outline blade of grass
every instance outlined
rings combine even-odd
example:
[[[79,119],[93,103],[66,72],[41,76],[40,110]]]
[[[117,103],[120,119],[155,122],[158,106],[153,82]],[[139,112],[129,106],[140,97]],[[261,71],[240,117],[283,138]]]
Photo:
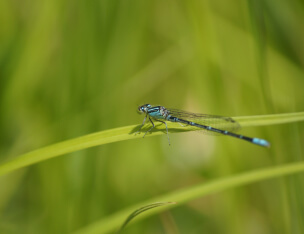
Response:
[[[276,114],[272,115],[254,116],[248,116],[234,117],[234,119],[240,123],[242,127],[253,126],[262,126],[269,125],[282,124],[294,122],[303,121],[304,113],[304,112],[298,112],[296,113]]]
[[[35,150],[17,157],[1,165],[0,166],[0,176],[1,176],[17,169],[27,166],[52,158],[69,153],[100,145],[132,139],[141,138],[142,134],[133,135],[138,129],[140,125],[132,125],[130,126],[112,129],[90,134],[84,136],[61,142]],[[236,117],[235,120],[239,121],[242,126],[250,126],[267,125],[284,123],[302,121],[304,120],[304,112],[300,112],[298,113],[281,114],[247,117]],[[185,126],[185,127],[172,123],[167,123],[171,133],[188,131],[193,130],[189,127]],[[146,137],[159,135],[165,133],[165,126],[161,124],[152,130],[153,134],[147,134]],[[149,125],[142,129],[143,132],[148,129]]]
[[[213,181],[183,189],[158,197],[152,199],[132,206],[107,217],[103,217],[102,219],[75,232],[74,234],[108,233],[116,230],[130,213],[144,204],[152,203],[156,200],[169,200],[177,202],[171,206],[164,206],[151,210],[148,212],[143,213],[134,220],[132,224],[153,215],[183,204],[195,199],[231,188],[256,182],[301,172],[304,172],[304,163],[293,163],[264,169],[260,169],[224,178],[217,179]]]
[[[177,204],[174,202],[157,202],[147,205],[143,206],[131,213],[125,221],[120,228],[117,233],[121,233],[128,223],[137,216],[142,213],[151,209],[162,206],[166,205],[175,204]]]

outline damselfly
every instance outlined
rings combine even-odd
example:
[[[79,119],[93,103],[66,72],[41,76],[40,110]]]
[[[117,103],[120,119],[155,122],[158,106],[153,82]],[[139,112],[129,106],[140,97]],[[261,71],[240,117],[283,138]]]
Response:
[[[170,146],[170,142],[167,125],[166,121],[175,122],[186,125],[191,126],[196,130],[203,130],[210,133],[219,134],[235,137],[252,143],[258,145],[266,147],[270,146],[269,142],[263,139],[257,138],[253,138],[233,133],[239,129],[240,129],[240,125],[236,121],[229,117],[225,117],[213,115],[201,114],[192,113],[181,110],[173,109],[166,108],[162,106],[153,106],[149,104],[144,104],[146,105],[139,106],[138,109],[140,113],[144,113],[146,115],[142,124],[138,132],[139,132],[144,125],[147,117],[153,126],[147,131],[145,133],[143,137],[155,127],[153,120],[165,124],[169,143]]]

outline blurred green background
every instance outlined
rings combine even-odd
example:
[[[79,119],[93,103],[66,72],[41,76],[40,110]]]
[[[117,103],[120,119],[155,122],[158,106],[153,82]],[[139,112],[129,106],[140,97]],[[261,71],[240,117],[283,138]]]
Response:
[[[113,0],[93,1],[26,0],[22,1],[2,0],[0,4],[0,130],[0,159],[2,163],[23,153],[58,142],[102,130],[142,123],[143,116],[136,114],[137,106],[146,103],[157,104],[190,111],[229,116],[239,116],[284,113],[303,111],[304,63],[304,2],[300,0],[283,1],[199,0],[144,1],[140,0],[126,1]],[[218,178],[261,168],[303,160],[304,123],[244,128],[242,134],[250,136],[264,138],[272,142],[272,148],[268,149],[227,137],[214,137],[196,133],[170,134],[171,147],[164,135],[115,143],[81,151],[46,161],[12,173],[0,178],[0,233],[69,233],[110,215],[126,207],[156,196]],[[126,233],[304,233],[304,191],[303,174],[253,184],[202,198],[130,226],[126,229]]]

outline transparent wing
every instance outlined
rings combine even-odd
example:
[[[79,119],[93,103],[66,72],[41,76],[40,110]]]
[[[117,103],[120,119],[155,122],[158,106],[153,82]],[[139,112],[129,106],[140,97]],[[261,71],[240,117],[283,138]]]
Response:
[[[214,115],[203,114],[187,112],[182,110],[166,108],[171,116],[180,118],[181,119],[191,121],[195,123],[207,126],[209,126],[222,130],[232,132],[236,132],[240,130],[241,128],[238,122],[237,122],[233,119],[231,117],[227,117]],[[193,130],[201,130],[207,133],[209,133],[213,135],[218,135],[217,133],[211,132],[207,130],[203,130],[193,126]]]

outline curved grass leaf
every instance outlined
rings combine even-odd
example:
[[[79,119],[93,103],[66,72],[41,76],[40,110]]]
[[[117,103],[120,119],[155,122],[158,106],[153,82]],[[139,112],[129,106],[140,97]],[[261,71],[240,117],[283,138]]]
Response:
[[[45,160],[69,153],[100,145],[131,139],[141,138],[143,134],[133,134],[139,129],[139,125],[133,125],[129,126],[107,130],[91,134],[65,141],[41,148],[19,156],[1,165],[0,166],[0,176],[1,176],[17,169],[31,165]],[[304,119],[304,112],[297,113],[281,114],[247,117],[239,117],[233,118],[236,120],[243,126],[248,126],[267,125],[303,121]],[[191,127],[183,127],[177,124],[168,122],[168,126],[171,133],[188,131],[193,130]],[[147,134],[146,137],[159,135],[165,133],[165,126],[161,124],[152,130],[153,134]],[[148,125],[142,129],[142,132],[146,131],[150,126]]]
[[[130,221],[140,214],[148,210],[158,207],[171,204],[177,204],[174,202],[156,202],[142,207],[138,209],[131,213],[122,225],[120,229],[119,229],[117,233],[121,233],[122,231]]]
[[[304,119],[304,112],[298,112],[296,113],[276,114],[272,115],[254,116],[249,116],[235,117],[234,119],[238,121],[243,127],[252,126],[261,126],[268,125],[283,124],[287,123],[303,121]]]
[[[304,172],[304,162],[296,163],[273,167],[265,169],[260,169],[245,173],[240,174],[233,176],[222,178],[206,183],[201,184],[173,192],[163,196],[153,198],[153,199],[133,206],[120,211],[115,214],[106,217],[90,225],[75,232],[74,234],[83,234],[106,233],[115,231],[121,224],[124,221],[125,217],[138,207],[151,203],[156,200],[173,200],[177,202],[177,204],[173,206],[163,206],[144,213],[132,222],[133,223],[152,215],[185,203],[195,199],[231,188],[234,188],[238,186],[250,184],[251,183],[274,178],[295,173]]]

